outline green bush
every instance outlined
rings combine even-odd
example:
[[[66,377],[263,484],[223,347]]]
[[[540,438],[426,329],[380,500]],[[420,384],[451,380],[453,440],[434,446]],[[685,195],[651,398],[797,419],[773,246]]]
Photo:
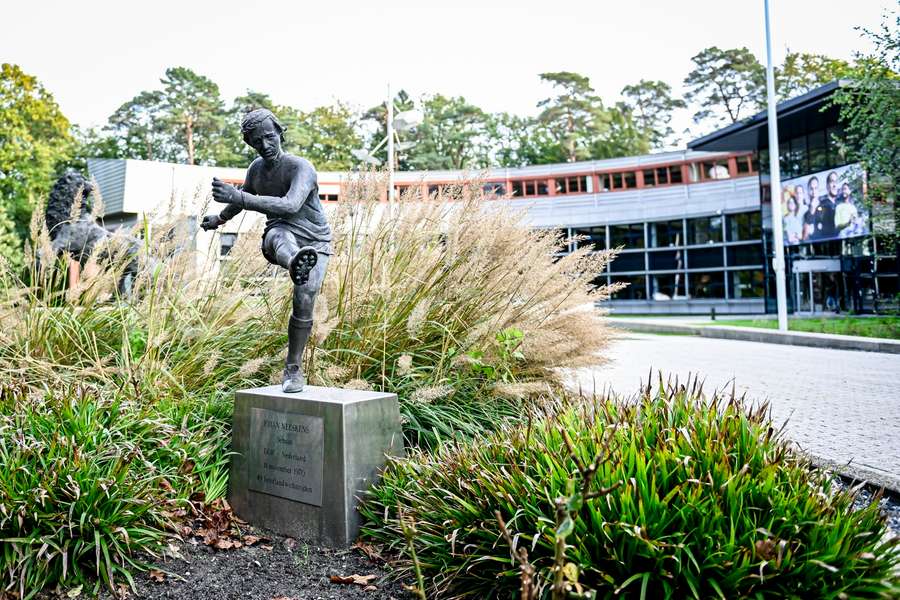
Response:
[[[792,451],[772,425],[764,407],[748,408],[738,399],[715,396],[708,402],[695,390],[662,386],[653,394],[648,388],[637,401],[569,399],[525,426],[507,427],[479,442],[446,444],[432,454],[419,451],[392,461],[364,504],[364,536],[397,552],[400,574],[413,570],[412,549],[429,585],[429,598],[490,598],[515,596],[521,585],[519,567],[493,512],[498,510],[518,551],[523,547],[536,574],[539,597],[549,597],[557,575],[565,587],[598,597],[680,598],[854,598],[885,597],[898,591],[896,539],[890,540],[877,502],[855,511],[851,494],[839,491],[829,478]],[[409,543],[404,537],[404,528],[416,530]],[[596,465],[595,475],[583,475],[578,465],[586,471]]]
[[[136,551],[153,553],[164,539],[169,514],[191,494],[202,490],[211,499],[225,494],[228,437],[222,434],[230,406],[217,402],[162,402],[150,409],[118,397],[106,398],[94,390],[70,389],[54,394],[36,394],[21,386],[0,386],[0,571],[4,589],[28,598],[50,584],[104,586],[113,589],[116,582],[131,582],[131,571],[149,566],[136,558]]]

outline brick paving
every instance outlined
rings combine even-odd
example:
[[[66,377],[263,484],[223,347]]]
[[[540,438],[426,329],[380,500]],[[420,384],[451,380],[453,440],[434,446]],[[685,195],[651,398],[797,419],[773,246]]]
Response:
[[[850,463],[881,473],[900,483],[900,355],[879,353],[791,346],[686,336],[623,333],[610,349],[612,362],[602,367],[579,371],[573,375],[575,383],[585,390],[609,388],[621,394],[633,394],[652,368],[682,379],[697,373],[705,380],[704,390],[730,388],[733,381],[738,394],[746,392],[749,399],[771,401],[773,418],[779,425],[787,419],[786,434],[802,448],[815,455],[840,464]]]

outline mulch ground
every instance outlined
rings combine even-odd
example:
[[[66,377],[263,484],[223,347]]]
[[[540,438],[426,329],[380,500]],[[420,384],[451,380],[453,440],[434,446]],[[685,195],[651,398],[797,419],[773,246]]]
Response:
[[[335,550],[309,545],[299,540],[279,536],[265,531],[247,528],[247,532],[264,540],[249,546],[220,550],[195,538],[187,542],[174,544],[165,560],[154,562],[159,569],[136,575],[136,589],[128,597],[188,600],[329,600],[334,599],[405,600],[411,597],[399,583],[388,581],[386,570],[358,549]],[[352,580],[355,574],[359,583],[335,583],[331,576]],[[103,600],[113,600],[114,596],[105,594]]]
[[[252,526],[234,515],[227,501],[220,499],[208,504],[200,500],[166,513],[177,526],[160,556],[137,556],[140,561],[153,565],[151,570],[134,572],[134,589],[120,582],[115,593],[105,590],[98,596],[103,600],[161,599],[186,600],[324,600],[341,599],[380,600],[405,600],[412,597],[400,583],[390,580],[382,558],[374,548],[360,542],[351,548],[337,549],[323,547]],[[89,597],[86,589],[43,590],[35,600],[64,600]]]

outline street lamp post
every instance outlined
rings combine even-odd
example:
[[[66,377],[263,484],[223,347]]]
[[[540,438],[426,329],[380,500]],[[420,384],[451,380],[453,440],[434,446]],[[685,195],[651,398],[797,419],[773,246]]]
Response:
[[[786,332],[788,328],[786,294],[782,198],[779,155],[778,131],[773,56],[773,45],[771,27],[770,0],[764,0],[767,65],[766,69],[768,132],[770,167],[770,190],[772,213],[773,241],[775,252],[773,267],[775,272],[778,325],[779,330]]]
[[[394,104],[390,90],[390,86],[388,83],[387,108],[387,117],[386,121],[387,137],[388,173],[388,198],[390,215],[393,215],[394,209],[395,193],[394,178],[395,164],[394,141]]]

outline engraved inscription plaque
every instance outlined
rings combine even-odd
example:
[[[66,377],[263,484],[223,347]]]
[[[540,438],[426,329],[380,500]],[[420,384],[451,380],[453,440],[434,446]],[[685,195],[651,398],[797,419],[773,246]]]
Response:
[[[321,507],[322,503],[324,456],[324,418],[251,407],[250,412],[250,438],[247,450],[248,485],[249,489]]]

